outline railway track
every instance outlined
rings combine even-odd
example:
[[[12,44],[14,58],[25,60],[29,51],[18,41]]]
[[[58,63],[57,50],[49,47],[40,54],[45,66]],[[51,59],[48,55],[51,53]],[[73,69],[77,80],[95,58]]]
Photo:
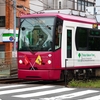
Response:
[[[18,77],[11,77],[7,78],[0,78],[0,84],[16,84],[25,83],[29,83],[32,82],[28,80],[18,79]]]
[[[7,78],[0,78],[0,84],[42,84],[46,85],[44,84],[57,85],[62,85],[66,84],[62,81],[34,81],[28,80],[18,79],[18,77],[11,77]]]
[[[67,86],[68,84],[68,82],[63,80],[59,81],[34,81],[30,80],[18,79],[18,77],[16,76],[12,77],[4,78],[0,78],[0,84],[39,84],[46,85],[44,84],[55,85],[60,85]],[[96,78],[92,78],[91,80],[100,79],[100,77],[94,77]]]
[[[13,83],[21,81],[22,80],[20,80],[17,78],[3,78],[1,79],[0,80],[0,84],[11,83]]]

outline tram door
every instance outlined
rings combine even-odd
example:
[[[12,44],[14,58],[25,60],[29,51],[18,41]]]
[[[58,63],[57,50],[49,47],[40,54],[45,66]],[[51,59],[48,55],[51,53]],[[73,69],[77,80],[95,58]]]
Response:
[[[74,49],[73,45],[74,47],[73,42],[74,44],[73,39],[73,34],[74,36],[73,31],[75,30],[71,27],[66,27],[66,55],[65,66],[68,67],[73,67],[74,62],[73,64],[74,60],[73,57],[74,59],[73,54],[73,49]]]

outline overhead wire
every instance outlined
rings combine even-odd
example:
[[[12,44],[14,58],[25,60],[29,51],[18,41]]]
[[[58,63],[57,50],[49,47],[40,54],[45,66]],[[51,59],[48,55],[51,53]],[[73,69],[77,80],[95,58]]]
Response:
[[[47,6],[47,8],[51,8],[49,5],[40,0],[37,0]]]
[[[30,8],[23,5],[23,9],[24,7],[27,8],[29,10],[34,12],[35,13],[40,13],[40,12],[44,11],[44,9],[40,10],[41,11],[36,11],[32,9],[30,9]],[[55,8],[52,8],[47,4],[40,0],[37,0],[42,3],[46,6],[48,7],[45,9],[46,11],[48,8],[49,6],[49,8],[53,9]],[[41,7],[45,7],[43,6],[31,3],[29,3],[29,4]],[[3,0],[1,1],[5,1],[6,4],[7,4],[12,1],[14,0],[9,0],[9,2],[6,1],[7,0]],[[16,10],[20,12],[21,13],[23,12],[18,9],[17,8],[16,6]],[[13,4],[11,5],[12,4],[8,4],[13,7]],[[76,2],[71,0],[72,1],[70,2],[72,2],[76,3]],[[77,5],[78,4],[81,4],[79,3],[77,1]],[[69,2],[70,0],[68,0]],[[18,2],[18,4],[19,4],[19,3]]]
[[[53,8],[49,5],[45,3],[41,0],[37,0],[42,3],[46,6],[47,6],[46,9],[50,9],[54,10],[54,6]]]
[[[35,13],[37,13],[39,12],[32,9],[30,9],[30,8],[23,5],[22,4],[23,8],[25,8]],[[16,4],[21,5],[19,3]],[[28,3],[31,4],[32,4],[32,3]],[[33,5],[34,5],[35,4],[33,4]],[[39,5],[38,4],[38,6],[39,6]]]
[[[40,7],[45,7],[43,6],[31,3],[28,4],[34,5]]]

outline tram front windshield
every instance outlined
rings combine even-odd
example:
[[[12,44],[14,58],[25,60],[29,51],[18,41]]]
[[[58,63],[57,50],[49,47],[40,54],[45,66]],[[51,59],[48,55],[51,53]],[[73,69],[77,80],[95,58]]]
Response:
[[[53,38],[54,26],[55,17],[40,17],[42,18],[36,17],[38,18],[25,18],[21,19],[21,22],[19,32],[19,37],[18,42],[19,40],[18,49],[20,51],[30,51],[28,50],[35,51],[52,51]]]

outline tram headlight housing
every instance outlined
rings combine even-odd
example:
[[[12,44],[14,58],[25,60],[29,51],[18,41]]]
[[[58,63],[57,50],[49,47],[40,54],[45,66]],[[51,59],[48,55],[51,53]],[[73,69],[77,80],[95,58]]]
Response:
[[[53,62],[50,60],[48,60],[48,64],[51,64]]]
[[[24,62],[21,60],[19,60],[19,64],[22,64]]]

